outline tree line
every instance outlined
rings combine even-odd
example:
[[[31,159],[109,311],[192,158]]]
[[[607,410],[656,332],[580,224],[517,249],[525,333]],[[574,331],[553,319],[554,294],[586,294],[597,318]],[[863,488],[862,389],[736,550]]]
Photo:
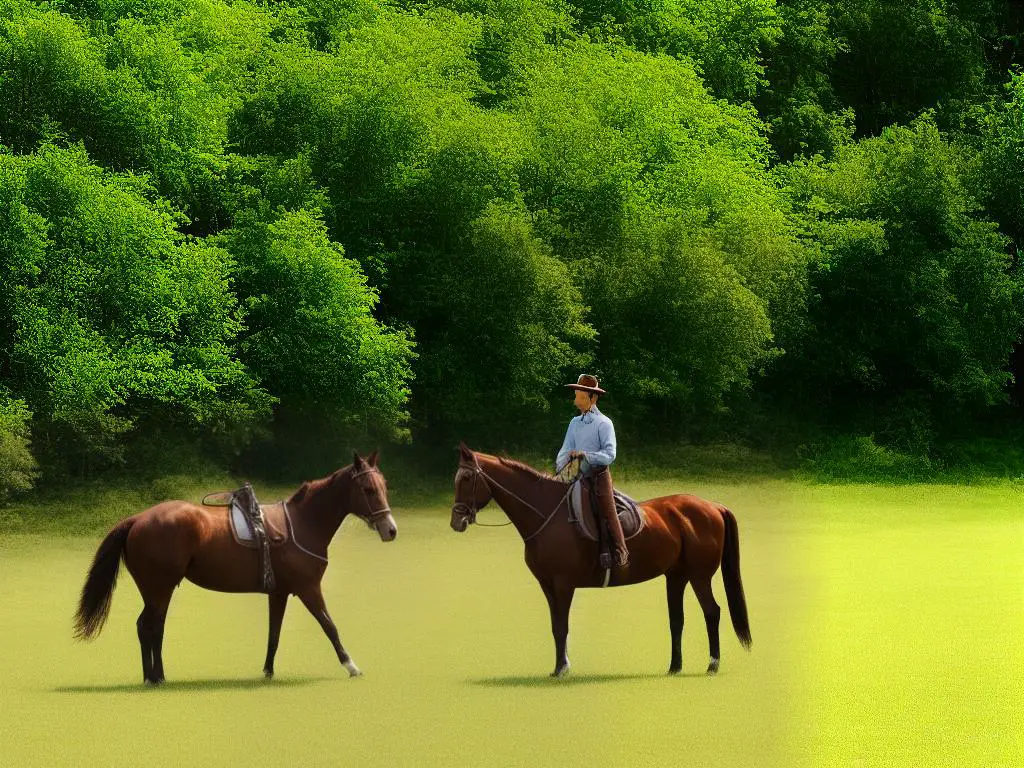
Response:
[[[565,395],[561,385],[583,370],[597,373],[614,393],[616,415],[636,432],[671,439],[769,429],[783,420],[874,436],[886,446],[927,453],[945,436],[1016,416],[1013,382],[1020,366],[1024,161],[1023,13],[1011,1],[747,0],[293,0],[275,3],[214,0],[0,0],[0,490],[30,486],[38,467],[103,468],[132,458],[141,445],[187,439],[223,460],[262,440],[359,434],[442,444],[454,436],[531,443]]]

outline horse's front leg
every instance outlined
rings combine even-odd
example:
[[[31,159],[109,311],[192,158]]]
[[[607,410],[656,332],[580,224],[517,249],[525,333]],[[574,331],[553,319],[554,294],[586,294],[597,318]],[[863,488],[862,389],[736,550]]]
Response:
[[[272,678],[274,674],[274,661],[278,647],[281,628],[288,598],[288,592],[274,592],[268,596],[269,608],[269,626],[267,650],[264,671],[265,677]]]
[[[362,674],[342,645],[338,632],[326,608],[319,583],[298,593],[299,598],[318,622],[331,642],[340,661],[353,678]]]
[[[568,672],[570,665],[566,652],[569,614],[574,593],[574,588],[557,585],[541,585],[548,601],[551,619],[552,631],[555,643],[555,668],[551,675],[553,677],[561,677]]]
[[[671,651],[669,674],[678,674],[682,670],[681,643],[684,624],[683,599],[687,578],[679,572],[670,571],[666,575],[666,593],[669,619]]]

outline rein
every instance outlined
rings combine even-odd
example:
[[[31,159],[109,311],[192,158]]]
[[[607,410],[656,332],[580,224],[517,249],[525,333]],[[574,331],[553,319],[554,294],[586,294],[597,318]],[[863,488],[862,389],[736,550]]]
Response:
[[[291,540],[299,550],[325,563],[329,563],[327,557],[313,552],[307,549],[298,542],[296,534],[296,530],[289,513],[288,505],[286,501],[281,501],[285,514],[286,521],[291,532]]]
[[[535,506],[508,489],[489,475],[478,465],[460,464],[460,469],[464,469],[473,473],[473,489],[472,494],[473,504],[456,501],[453,506],[453,510],[468,518],[475,524],[485,527],[502,527],[512,524],[511,520],[505,523],[497,524],[487,524],[477,523],[475,519],[480,509],[475,505],[476,493],[476,485],[479,477],[483,477],[485,483],[495,486],[528,508],[543,520],[535,531],[524,538],[524,543],[528,542],[538,536],[547,526],[567,500],[571,490],[571,485],[561,500],[548,515],[544,515]]]

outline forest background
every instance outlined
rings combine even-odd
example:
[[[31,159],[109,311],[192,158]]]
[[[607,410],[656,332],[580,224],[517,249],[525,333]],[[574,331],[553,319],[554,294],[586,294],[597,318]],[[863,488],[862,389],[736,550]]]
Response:
[[[458,439],[481,449],[552,458],[573,409],[564,385],[584,371],[599,375],[626,455],[635,463],[798,468],[820,478],[921,479],[959,475],[1024,476],[1024,372],[1021,249],[1024,244],[1024,4],[999,0],[728,0],[395,0],[291,0],[271,3],[213,0],[0,0],[0,495],[66,489],[78,483],[222,472],[235,476],[316,477],[376,445],[402,465],[450,480]]]

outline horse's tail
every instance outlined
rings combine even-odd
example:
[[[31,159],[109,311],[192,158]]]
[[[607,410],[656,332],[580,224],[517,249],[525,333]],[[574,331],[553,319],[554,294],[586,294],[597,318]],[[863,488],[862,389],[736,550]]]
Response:
[[[128,535],[137,518],[133,516],[120,521],[108,534],[98,548],[82,591],[75,619],[75,638],[87,640],[94,638],[101,630],[108,616],[122,558]]]
[[[723,507],[722,512],[725,525],[725,536],[722,563],[722,572],[729,610],[734,629],[742,645],[749,650],[752,643],[747,609],[740,572],[739,532],[736,519],[731,511]]]

